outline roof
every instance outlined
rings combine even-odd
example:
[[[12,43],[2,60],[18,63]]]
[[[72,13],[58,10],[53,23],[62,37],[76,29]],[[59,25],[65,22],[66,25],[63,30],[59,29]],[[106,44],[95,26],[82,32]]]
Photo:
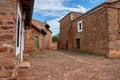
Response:
[[[32,24],[33,24],[38,27],[41,27],[42,29],[46,28],[48,31],[52,33],[50,29],[48,28],[50,28],[49,24],[45,23],[47,22],[43,22],[33,19],[32,20]],[[41,26],[38,26],[39,25]]]
[[[84,13],[76,12],[69,12],[68,14],[58,21],[60,22],[61,21],[66,17],[72,13],[82,14]]]
[[[110,3],[115,2],[120,0],[108,0],[106,1]]]
[[[67,16],[72,13],[77,13],[82,14],[81,16],[76,19],[80,18],[80,17],[85,15],[97,9],[98,8],[110,3],[113,3],[118,1],[120,0],[109,0],[107,1],[106,1],[103,3],[99,5],[87,12],[83,14],[82,13],[78,12],[70,12],[59,21],[59,22],[65,18]],[[74,20],[73,19],[73,21],[74,21]]]
[[[32,16],[33,12],[34,0],[18,0],[21,2],[22,8],[23,13],[25,13],[25,27],[28,28],[29,28],[31,24]]]
[[[33,24],[32,23],[32,27],[39,31],[40,32],[45,35],[47,34],[44,30],[38,27]]]
[[[119,1],[120,0],[110,0],[106,1],[103,3],[97,6],[84,14],[77,18],[77,19],[81,17],[82,16],[84,16],[92,12],[93,10],[93,12],[99,9],[108,5],[109,4]]]

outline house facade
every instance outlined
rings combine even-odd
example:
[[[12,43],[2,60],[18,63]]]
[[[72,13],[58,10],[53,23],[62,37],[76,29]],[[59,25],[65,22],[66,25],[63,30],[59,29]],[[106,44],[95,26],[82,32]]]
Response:
[[[32,28],[27,30],[26,29],[25,36],[26,34],[25,39],[25,53],[33,53],[40,50],[49,49],[51,48],[52,37],[52,33],[49,28],[51,27],[47,24],[48,23],[38,21],[36,20],[32,20]]]
[[[34,0],[29,0],[31,1],[25,0],[0,0],[0,80],[9,80],[17,76],[18,69],[18,65],[22,60],[23,56],[21,55],[23,55],[24,45],[24,32],[27,28],[31,27],[30,26],[32,15]]]
[[[68,41],[70,37],[73,37],[69,35],[71,34],[69,34],[70,32],[71,22],[83,14],[75,12],[71,12],[69,13],[64,17],[60,20],[60,49],[70,49],[68,48],[70,44],[71,45],[70,43],[68,46]],[[73,19],[73,17],[74,17],[74,18]]]
[[[105,2],[91,10],[86,13],[82,14],[77,18],[73,20],[71,20],[71,16],[69,13],[69,15],[65,17],[60,20],[60,47],[61,49],[78,50],[90,52],[98,54],[101,54],[106,56],[110,58],[119,58],[120,56],[120,1],[118,0],[110,0],[106,2]],[[66,18],[69,18],[69,21],[66,21]],[[64,34],[66,35],[63,35]]]

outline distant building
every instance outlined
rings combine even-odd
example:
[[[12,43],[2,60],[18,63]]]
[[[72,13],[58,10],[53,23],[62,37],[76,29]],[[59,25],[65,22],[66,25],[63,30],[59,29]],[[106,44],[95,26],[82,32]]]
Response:
[[[105,2],[89,11],[88,12],[83,14],[79,13],[79,14],[80,15],[76,17],[76,15],[78,15],[78,13],[72,12],[71,12],[63,18],[60,21],[60,48],[62,49],[75,50],[79,50],[83,51],[92,52],[97,54],[101,54],[105,55],[110,58],[116,58],[120,57],[120,1],[118,0],[107,0],[109,1]],[[72,18],[75,16],[76,18]]]
[[[36,51],[46,49],[50,49],[51,47],[52,37],[52,33],[49,28],[51,27],[45,22],[41,22],[36,20],[32,20],[32,28],[31,28],[27,30],[26,29],[25,36],[26,34],[25,39],[25,53],[34,53]]]
[[[59,41],[53,41],[51,45],[51,49],[55,50],[59,49]]]

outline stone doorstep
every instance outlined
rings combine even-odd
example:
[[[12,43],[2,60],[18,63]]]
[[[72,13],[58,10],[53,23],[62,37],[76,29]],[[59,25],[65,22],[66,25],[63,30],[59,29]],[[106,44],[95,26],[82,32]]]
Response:
[[[30,62],[21,62],[19,65],[19,69],[24,69],[32,67],[31,66]]]
[[[13,77],[13,71],[11,70],[7,71],[1,71],[0,74],[0,78],[6,78]]]

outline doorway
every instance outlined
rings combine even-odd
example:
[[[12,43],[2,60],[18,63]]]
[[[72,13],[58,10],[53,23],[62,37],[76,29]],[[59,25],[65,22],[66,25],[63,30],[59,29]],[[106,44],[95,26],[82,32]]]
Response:
[[[80,49],[80,39],[76,39],[76,48],[79,49]]]
[[[66,49],[68,49],[68,40],[66,40]]]
[[[38,42],[39,44],[38,40],[38,36],[35,36],[34,44],[35,48],[35,51],[39,50],[38,49]]]

